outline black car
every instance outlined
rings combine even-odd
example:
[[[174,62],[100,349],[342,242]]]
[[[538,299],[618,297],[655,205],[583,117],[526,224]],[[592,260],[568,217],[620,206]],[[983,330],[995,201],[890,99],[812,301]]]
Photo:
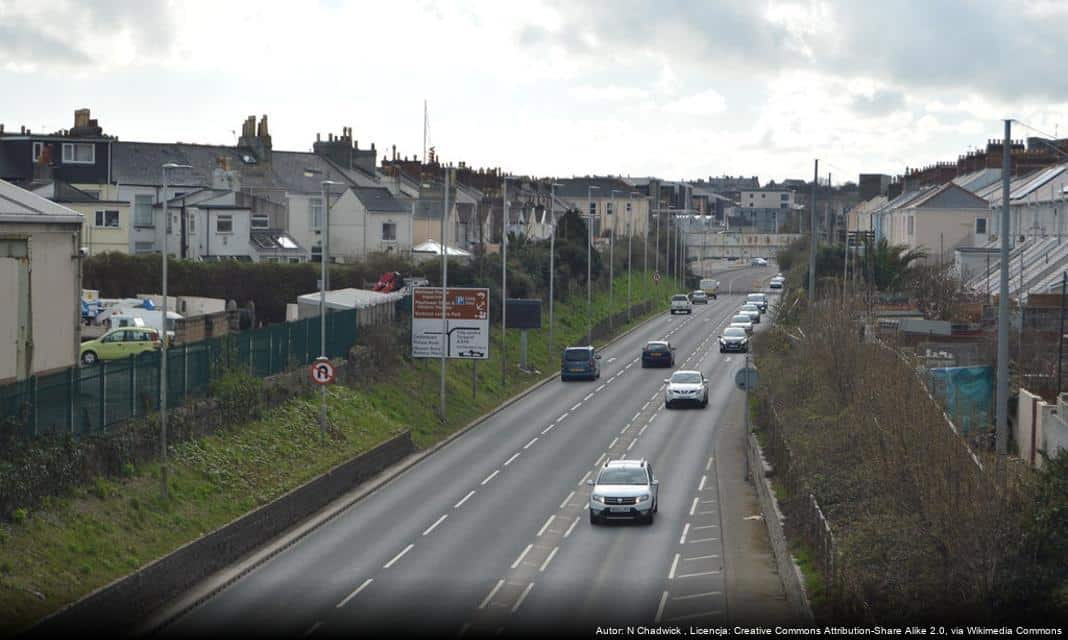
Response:
[[[643,368],[659,366],[673,367],[675,363],[674,354],[674,349],[669,342],[663,341],[649,341],[642,350],[641,359],[641,364]]]

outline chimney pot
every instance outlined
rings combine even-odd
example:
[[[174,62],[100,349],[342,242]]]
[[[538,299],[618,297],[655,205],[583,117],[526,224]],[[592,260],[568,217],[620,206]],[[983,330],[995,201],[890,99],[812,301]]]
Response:
[[[316,142],[320,142],[321,140],[321,133],[317,132],[316,137]]]

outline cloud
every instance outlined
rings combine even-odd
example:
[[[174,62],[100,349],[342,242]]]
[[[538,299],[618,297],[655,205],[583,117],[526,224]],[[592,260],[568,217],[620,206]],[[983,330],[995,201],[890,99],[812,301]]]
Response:
[[[21,2],[0,0],[0,57],[9,69],[31,70],[108,65],[112,62],[142,61],[149,58],[160,57],[168,53],[175,40],[175,18],[172,6],[164,0],[95,0],[85,3],[68,0],[57,2]]]
[[[905,96],[903,92],[896,90],[883,90],[874,91],[871,95],[858,95],[853,98],[851,106],[855,112],[863,116],[884,116],[905,108]]]
[[[717,115],[727,110],[727,104],[725,98],[715,90],[709,89],[700,93],[677,100],[664,107],[666,112],[686,115],[705,116]]]
[[[32,65],[44,64],[81,65],[89,62],[89,58],[85,53],[70,46],[61,40],[39,30],[24,21],[17,19],[0,24],[0,59],[5,59],[10,68],[20,68],[31,69]]]
[[[598,0],[570,0],[556,4],[564,26],[542,34],[563,47],[573,46],[563,35],[577,30],[599,44],[570,50],[576,55],[660,55],[712,73],[734,68],[762,74],[805,70],[850,77],[876,77],[900,90],[919,89],[930,91],[962,90],[995,98],[1026,97],[1068,99],[1068,75],[1063,73],[1062,63],[1068,52],[1068,6],[1034,0],[1020,4],[983,0],[941,0],[937,3],[902,0],[863,2],[844,0],[806,4],[736,0],[713,3],[696,3],[685,0],[633,0],[624,11],[606,11]]]
[[[623,87],[611,85],[602,87],[586,86],[576,87],[569,90],[569,94],[576,99],[587,102],[621,102],[631,100],[642,100],[649,96],[649,92],[643,89],[632,87]]]

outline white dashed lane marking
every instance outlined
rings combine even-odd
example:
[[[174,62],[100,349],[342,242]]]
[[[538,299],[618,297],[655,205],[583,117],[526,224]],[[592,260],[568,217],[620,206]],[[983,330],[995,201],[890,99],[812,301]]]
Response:
[[[471,490],[467,495],[454,505],[454,508],[458,508],[464,504],[467,500],[475,494],[475,490]]]

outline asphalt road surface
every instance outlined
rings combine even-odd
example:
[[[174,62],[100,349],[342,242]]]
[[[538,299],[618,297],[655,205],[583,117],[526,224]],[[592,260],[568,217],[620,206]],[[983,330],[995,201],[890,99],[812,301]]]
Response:
[[[772,276],[775,268],[748,268],[721,274],[723,292],[732,278],[734,293],[695,307],[693,315],[660,315],[602,351],[602,379],[590,382],[551,382],[461,436],[164,628],[161,636],[212,636],[237,632],[290,637],[354,636],[382,632],[456,637],[569,631],[592,636],[598,626],[726,624],[729,606],[724,579],[725,564],[715,436],[731,398],[737,399],[733,378],[745,355],[718,353],[717,335],[753,286]],[[586,508],[589,490],[585,482],[607,457],[647,458],[660,480],[659,512],[654,524],[591,525]],[[676,349],[676,368],[700,369],[711,383],[707,409],[664,409],[662,387],[670,369],[641,369],[640,348],[651,339],[668,339]],[[758,331],[771,322],[767,314]]]

